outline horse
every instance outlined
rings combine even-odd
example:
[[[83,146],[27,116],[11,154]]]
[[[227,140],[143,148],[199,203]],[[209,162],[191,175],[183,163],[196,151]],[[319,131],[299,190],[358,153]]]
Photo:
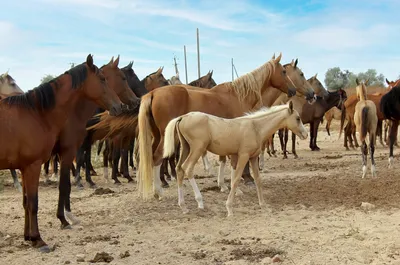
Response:
[[[73,159],[77,155],[77,151],[83,142],[86,135],[86,123],[93,115],[96,110],[99,106],[104,109],[108,109],[103,106],[89,101],[84,98],[80,98],[72,107],[72,111],[58,136],[58,140],[53,150],[53,154],[59,156],[61,161],[60,168],[59,194],[57,212],[57,218],[60,220],[62,229],[66,229],[71,227],[65,217],[72,221],[73,225],[79,223],[79,220],[71,213],[70,198],[71,189],[70,174],[70,168],[73,163]],[[119,60],[119,55],[116,60],[113,57],[108,64],[102,66],[101,70],[112,93],[122,105],[121,101],[129,106],[136,105],[139,99],[135,95],[129,88],[124,73],[118,68]],[[79,187],[80,181],[79,178],[76,183]],[[90,162],[85,167],[90,168]],[[95,183],[89,183],[93,187]]]
[[[346,92],[341,89],[334,91],[327,91],[323,86],[319,80],[317,79],[317,75],[316,75],[307,80],[313,88],[320,96],[317,96],[317,101],[313,104],[308,104],[303,98],[295,96],[288,100],[293,101],[294,107],[299,113],[303,123],[306,124],[310,124],[310,141],[309,148],[313,151],[318,151],[321,149],[317,146],[317,142],[318,128],[320,123],[326,111],[330,110],[334,105],[341,110],[343,101],[347,98]],[[292,152],[295,158],[299,158],[296,152],[296,136],[292,132]],[[284,157],[287,158],[287,153],[286,149],[287,143],[287,129],[285,129],[285,136],[283,148],[284,153]],[[282,138],[282,132],[279,137]]]
[[[22,90],[16,83],[12,76],[8,74],[8,70],[7,72],[1,75],[0,76],[0,100],[12,95],[22,94],[24,93]],[[13,179],[13,184],[16,189],[20,192],[22,192],[22,187],[18,179],[18,175],[14,169],[11,169],[10,172]]]
[[[360,83],[358,79],[356,79],[357,88],[356,86],[358,102],[355,108],[354,121],[356,129],[359,134],[361,145],[362,161],[362,178],[366,177],[367,169],[367,159],[368,151],[366,141],[367,133],[369,136],[369,145],[371,161],[371,173],[374,178],[376,174],[374,155],[376,139],[376,134],[378,121],[378,117],[375,103],[367,98],[367,88],[368,80]],[[342,131],[343,123],[341,123],[339,138]]]
[[[389,92],[382,96],[380,103],[380,110],[383,114],[385,118],[391,122],[391,126],[389,128],[389,168],[391,168],[393,164],[393,147],[395,143],[397,135],[400,117],[400,103],[399,105],[400,99],[400,85],[396,85],[398,86],[393,87]]]
[[[276,131],[281,128],[288,128],[297,134],[302,139],[306,139],[308,134],[299,116],[298,112],[293,109],[293,104],[291,101],[288,105],[278,106],[267,108],[262,108],[255,112],[249,113],[245,116],[232,119],[226,119],[212,115],[200,112],[191,112],[173,119],[168,124],[165,131],[165,136],[163,157],[170,157],[175,151],[175,133],[178,135],[181,146],[181,151],[179,160],[176,169],[177,173],[178,193],[178,203],[184,214],[188,212],[184,202],[184,194],[182,189],[183,179],[186,174],[195,194],[195,198],[198,203],[198,208],[204,209],[203,198],[193,176],[193,170],[196,163],[200,157],[205,151],[209,151],[220,156],[231,156],[233,160],[237,161],[235,170],[232,175],[231,184],[231,189],[226,204],[229,217],[233,215],[232,206],[235,193],[243,170],[249,160],[252,169],[257,191],[260,207],[264,205],[261,180],[258,168],[258,157],[261,151],[260,143],[264,142]]]
[[[295,89],[299,89],[311,99],[314,97],[314,91],[305,85],[306,83],[301,71],[295,67],[285,68],[280,64],[281,53],[276,59],[272,59],[250,73],[240,77],[233,81],[220,84],[208,90],[196,90],[184,85],[168,86],[162,89],[157,89],[142,97],[138,118],[139,132],[139,192],[146,201],[150,196],[150,191],[154,181],[155,197],[161,198],[163,190],[161,186],[159,173],[163,158],[162,153],[165,129],[169,121],[190,111],[200,111],[224,118],[233,118],[241,116],[246,112],[260,108],[262,104],[262,94],[274,87],[281,89],[285,93],[295,93]]]
[[[25,220],[24,239],[32,242],[32,246],[37,248],[42,252],[49,252],[50,249],[40,236],[37,217],[38,211],[38,188],[41,165],[48,160],[59,135],[72,110],[74,103],[82,97],[88,98],[103,107],[110,110],[110,115],[118,115],[122,110],[121,102],[115,94],[108,88],[106,80],[102,72],[93,64],[93,58],[90,54],[86,57],[86,62],[74,67],[56,78],[22,94],[8,97],[0,101],[0,119],[2,123],[0,130],[0,169],[20,169],[22,174],[23,192],[23,204],[25,211]]]
[[[328,136],[331,137],[330,131],[330,127],[333,119],[340,121],[341,117],[341,111],[339,108],[335,107],[333,107],[325,113],[324,118],[326,121],[326,128],[325,126]],[[323,122],[322,120],[321,124]]]

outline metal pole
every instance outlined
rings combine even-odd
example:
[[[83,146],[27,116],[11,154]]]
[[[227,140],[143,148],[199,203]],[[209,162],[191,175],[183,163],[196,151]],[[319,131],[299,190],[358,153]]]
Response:
[[[231,67],[232,77],[232,81],[234,81],[234,71],[233,64],[234,66],[233,61],[233,57],[231,60]]]
[[[235,65],[233,64],[234,71],[235,71],[237,79],[239,77],[237,73],[237,71]]]
[[[198,78],[200,78],[200,57],[199,42],[199,30],[197,27],[197,49],[198,65]]]
[[[174,56],[174,64],[176,75],[179,79],[179,73],[176,60],[176,56]]]
[[[188,84],[188,80],[187,69],[187,64],[186,51],[186,47],[184,44],[184,56],[185,66],[185,70],[186,84]]]

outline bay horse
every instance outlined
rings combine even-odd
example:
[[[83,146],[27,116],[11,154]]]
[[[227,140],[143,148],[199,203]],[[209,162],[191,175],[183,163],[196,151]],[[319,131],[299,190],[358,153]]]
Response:
[[[163,157],[162,156],[165,129],[169,121],[188,112],[195,111],[200,111],[224,118],[233,118],[241,116],[246,112],[256,109],[259,109],[262,105],[262,94],[274,87],[282,90],[283,92],[288,93],[290,87],[293,93],[295,89],[300,89],[312,99],[314,96],[314,92],[311,88],[304,85],[306,83],[304,77],[301,72],[288,70],[280,64],[281,54],[275,59],[272,59],[252,72],[240,77],[232,82],[222,83],[208,90],[196,90],[184,85],[168,86],[162,89],[157,89],[142,97],[138,118],[139,132],[139,190],[144,199],[150,198],[150,191],[154,181],[155,197],[161,197],[163,191],[161,186],[159,173]]]
[[[24,93],[22,90],[16,83],[12,76],[8,74],[8,70],[7,72],[1,75],[0,76],[0,100],[13,95],[23,94]],[[20,192],[22,192],[22,187],[18,179],[18,176],[15,169],[10,169],[10,172],[13,179],[13,184],[16,189]]]
[[[87,98],[108,109],[113,116],[121,113],[121,104],[116,95],[108,88],[106,80],[101,70],[94,65],[92,57],[89,53],[85,63],[80,64],[54,79],[39,86],[23,94],[8,97],[0,101],[0,119],[2,123],[0,130],[0,169],[20,169],[22,174],[23,192],[23,204],[25,211],[25,220],[24,239],[32,242],[32,246],[36,247],[42,252],[49,252],[50,249],[40,236],[37,217],[38,209],[38,188],[41,165],[49,159],[58,136],[70,114],[73,106],[76,101],[83,97]]]
[[[395,143],[398,131],[399,122],[400,118],[400,85],[396,85],[398,86],[393,87],[389,92],[382,96],[380,103],[380,110],[383,114],[385,118],[391,122],[391,126],[389,128],[389,169],[393,166],[394,155],[393,154],[393,147]]]
[[[358,79],[356,79],[357,88],[356,86],[358,102],[355,107],[354,122],[356,126],[356,129],[359,134],[361,145],[362,161],[362,178],[366,177],[367,169],[367,159],[368,151],[366,141],[367,133],[369,136],[369,145],[371,161],[371,173],[374,178],[376,174],[374,155],[376,139],[376,134],[378,121],[378,117],[375,103],[367,98],[367,87],[368,80],[360,83]],[[341,133],[343,124],[341,124],[339,138]]]
[[[341,117],[341,111],[339,108],[335,107],[333,107],[325,113],[324,118],[326,122],[326,128],[325,126],[328,136],[331,137],[330,131],[330,127],[333,119],[340,121]],[[323,122],[322,120],[321,124]]]
[[[264,205],[261,180],[258,168],[258,157],[261,151],[260,143],[264,142],[276,131],[281,128],[288,128],[297,134],[302,139],[306,139],[308,134],[297,112],[293,108],[292,101],[288,105],[278,106],[267,108],[262,108],[254,113],[249,113],[245,116],[230,119],[226,119],[212,115],[200,112],[190,112],[171,120],[166,126],[163,157],[170,157],[175,151],[175,134],[178,135],[181,146],[181,151],[179,160],[176,169],[177,173],[178,191],[178,203],[184,214],[188,212],[184,202],[184,193],[182,187],[184,176],[187,176],[194,191],[196,201],[200,209],[204,208],[203,200],[202,196],[193,176],[193,170],[196,163],[205,151],[209,151],[220,156],[231,156],[233,160],[237,161],[236,168],[231,180],[231,189],[226,203],[226,207],[228,212],[228,217],[233,215],[232,206],[235,193],[243,170],[249,160],[252,169],[257,191],[260,207]]]
[[[334,91],[327,91],[320,82],[316,76],[311,77],[308,81],[317,93],[322,96],[317,96],[317,100],[313,104],[309,104],[301,97],[296,96],[288,99],[293,102],[294,107],[299,113],[302,120],[303,124],[310,124],[310,141],[309,148],[313,151],[318,151],[321,149],[317,146],[317,142],[318,128],[320,123],[326,111],[330,109],[335,106],[340,109],[342,108],[342,103],[347,97],[346,92],[341,89]],[[296,136],[292,132],[292,153],[294,158],[298,158],[296,150]],[[288,137],[287,129],[283,129],[285,130],[285,136],[283,148],[284,154],[284,158],[287,158],[287,153],[286,149]],[[281,138],[283,137],[282,132],[279,136]]]
[[[60,170],[59,193],[57,212],[57,218],[61,221],[61,229],[70,228],[70,225],[65,216],[75,224],[80,222],[71,212],[70,199],[71,188],[70,175],[70,171],[73,160],[76,155],[78,149],[82,144],[86,135],[86,123],[93,115],[99,106],[107,110],[108,108],[93,102],[89,101],[85,98],[80,98],[71,106],[72,110],[67,120],[61,130],[58,136],[58,140],[52,154],[60,156]],[[135,95],[129,88],[124,73],[118,68],[119,60],[119,55],[116,60],[112,58],[108,64],[102,66],[100,70],[102,72],[107,84],[110,88],[111,93],[121,105],[121,101],[130,106],[137,104],[138,99]],[[88,163],[86,168],[90,168],[90,163]],[[77,182],[78,187],[80,182],[79,178]],[[88,183],[93,187],[94,183]]]
[[[135,130],[133,130],[133,136],[131,131],[124,134],[120,134],[105,140],[106,144],[106,147],[103,154],[103,175],[107,182],[108,180],[108,162],[111,161],[112,169],[111,177],[116,185],[121,183],[117,177],[119,160],[121,159],[121,172],[124,178],[131,182],[134,180],[129,176],[128,157],[128,152],[131,152],[130,161],[133,168],[133,148],[135,135],[134,134]],[[96,117],[88,122],[87,127],[88,134],[87,134],[83,144],[80,149],[80,156],[82,157],[80,160],[79,167],[82,166],[82,160],[90,164],[91,158],[91,147],[95,140],[102,140],[108,136],[108,120],[101,119],[97,116],[105,117],[109,117],[108,113],[99,110]],[[148,75],[140,82],[132,68],[131,62],[129,65],[121,69],[127,78],[130,89],[136,94],[142,95],[148,93],[146,88],[153,89],[167,85],[167,81],[162,74],[163,67]],[[137,115],[139,101],[137,101],[131,111]],[[86,180],[92,182],[89,170],[86,169]]]

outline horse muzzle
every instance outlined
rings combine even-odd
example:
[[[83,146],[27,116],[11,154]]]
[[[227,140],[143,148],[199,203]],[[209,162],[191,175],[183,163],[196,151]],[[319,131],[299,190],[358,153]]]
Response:
[[[109,112],[110,116],[117,116],[121,114],[124,108],[127,108],[127,106],[122,104],[115,104],[117,105],[113,105],[110,109]]]
[[[288,88],[288,92],[287,93],[288,97],[292,97],[296,95],[296,88],[290,87],[292,88]]]

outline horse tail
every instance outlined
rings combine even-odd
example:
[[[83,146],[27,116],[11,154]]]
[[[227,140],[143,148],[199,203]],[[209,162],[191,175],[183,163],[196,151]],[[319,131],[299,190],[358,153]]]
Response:
[[[139,191],[142,195],[143,199],[148,199],[152,190],[153,174],[153,162],[152,143],[151,124],[151,120],[153,119],[151,111],[152,101],[152,94],[143,95],[138,117],[139,136],[138,134],[139,150],[139,183]]]
[[[363,106],[361,117],[361,132],[360,139],[365,139],[367,134],[368,128],[368,116],[369,108],[370,107],[366,106],[364,108]]]
[[[173,119],[168,123],[168,124],[166,128],[164,138],[163,157],[166,158],[171,157],[175,152],[175,129],[177,124],[182,118],[183,117],[178,117]]]
[[[346,107],[344,105],[343,103],[343,105],[341,115],[340,127],[339,136],[339,140],[340,138],[345,124],[346,114]]]

